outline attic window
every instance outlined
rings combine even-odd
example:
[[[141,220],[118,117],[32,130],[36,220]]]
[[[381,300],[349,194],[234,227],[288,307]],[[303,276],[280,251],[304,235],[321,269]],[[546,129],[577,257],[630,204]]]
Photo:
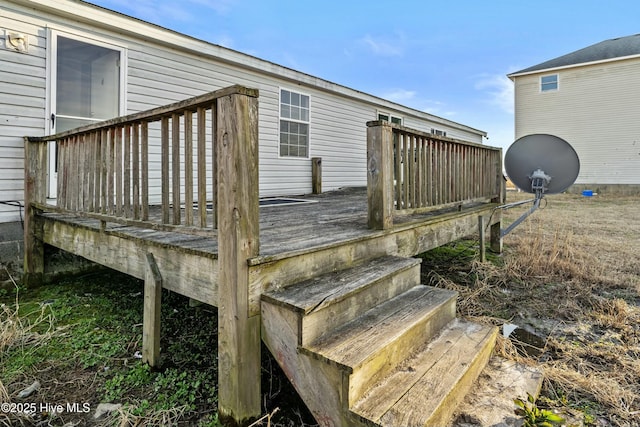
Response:
[[[397,117],[385,112],[378,112],[378,120],[382,120],[390,122],[394,124],[402,125],[402,119],[401,117]]]
[[[446,137],[447,135],[446,131],[439,130],[437,129],[431,128],[431,134],[438,136],[441,136]]]
[[[552,74],[554,75],[541,76],[540,81],[540,88],[541,92],[553,91],[557,91],[558,89],[558,74]]]

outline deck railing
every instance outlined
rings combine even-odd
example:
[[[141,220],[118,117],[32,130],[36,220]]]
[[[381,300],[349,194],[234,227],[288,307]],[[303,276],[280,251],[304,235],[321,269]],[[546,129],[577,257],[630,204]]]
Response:
[[[210,233],[217,223],[217,259],[209,293],[217,291],[219,375],[218,410],[223,418],[234,418],[238,423],[260,414],[260,316],[251,310],[249,298],[249,260],[259,255],[258,146],[258,90],[234,86],[171,105],[45,137],[25,137],[25,231],[24,282],[28,285],[42,283],[44,272],[44,242],[55,230],[47,230],[41,212],[57,212],[100,220],[100,228],[94,232],[106,236],[117,235],[120,231],[106,228],[107,221],[145,227]],[[165,286],[154,252],[161,261],[166,254],[161,245],[146,245],[136,240],[138,258],[130,261],[144,269],[145,293],[143,332],[143,359],[155,366],[158,362],[161,287]],[[58,144],[58,190],[56,206],[47,202],[47,146],[52,140]],[[151,197],[150,182],[159,178],[153,175],[159,163],[161,171],[159,179],[161,214],[157,220],[148,208]],[[207,204],[217,201],[217,218],[207,227]],[[152,157],[158,157],[157,145],[160,149],[159,160],[152,163]]]
[[[256,97],[257,90],[234,86],[165,106],[48,136],[26,138],[27,153],[45,149],[46,143],[56,142],[57,193],[54,204],[48,204],[42,194],[38,201],[40,209],[91,217],[106,221],[159,229],[172,229],[179,228],[183,231],[197,233],[217,227],[216,203],[217,185],[217,141],[216,130],[218,121],[228,113],[218,109],[217,100],[234,92]],[[157,216],[149,212],[150,203],[161,205]],[[45,165],[38,165],[40,173],[47,169]]]
[[[422,212],[490,200],[498,201],[501,194],[502,178],[501,149],[480,144],[470,143],[411,129],[384,121],[368,122],[368,172],[369,226],[373,228],[384,229],[392,226],[394,213],[402,214]]]

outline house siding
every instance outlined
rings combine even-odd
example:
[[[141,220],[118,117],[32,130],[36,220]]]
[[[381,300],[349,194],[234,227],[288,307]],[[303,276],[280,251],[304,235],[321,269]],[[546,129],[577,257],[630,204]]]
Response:
[[[23,135],[43,135],[45,123],[46,77],[46,43],[41,24],[22,15],[0,10],[0,100],[0,172],[0,201],[24,201],[24,160]],[[6,35],[11,32],[21,33],[29,38],[30,47],[28,53],[22,53],[6,48]],[[0,204],[0,222],[20,220],[20,207]]]
[[[539,81],[541,75],[548,75],[550,71],[514,77],[515,91],[515,128],[516,138],[535,133],[547,133],[559,136],[569,142],[577,152],[581,163],[581,170],[575,184],[640,184],[640,105],[637,101],[640,97],[640,59],[635,58],[552,71],[559,75],[559,91],[540,92]]]
[[[0,48],[0,92],[2,99],[0,107],[0,200],[23,200],[23,136],[45,135],[47,106],[46,57],[48,28],[81,35],[123,47],[126,51],[126,93],[125,114],[135,113],[236,84],[259,89],[260,181],[260,196],[305,194],[311,191],[311,157],[322,157],[323,191],[349,186],[366,186],[366,122],[377,119],[376,112],[381,108],[405,118],[405,125],[429,132],[431,127],[446,130],[449,136],[481,143],[483,132],[433,116],[255,58],[76,1],[17,0],[9,2],[0,0]],[[310,156],[306,159],[279,157],[279,93],[281,88],[301,92],[310,95]],[[159,200],[160,186],[160,150],[158,143],[150,148],[150,201]],[[6,32],[12,31],[29,35],[30,47],[28,53],[20,53],[7,48],[4,39]],[[19,220],[18,210],[0,206],[0,222]]]

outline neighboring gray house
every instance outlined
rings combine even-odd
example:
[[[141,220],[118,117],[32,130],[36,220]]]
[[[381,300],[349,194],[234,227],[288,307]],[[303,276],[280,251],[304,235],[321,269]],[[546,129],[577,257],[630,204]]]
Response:
[[[260,196],[305,194],[311,192],[311,157],[322,157],[323,191],[349,186],[366,186],[366,121],[385,119],[428,132],[444,132],[450,137],[481,143],[485,132],[413,109],[245,54],[197,39],[80,0],[0,0],[0,246],[6,256],[14,253],[14,259],[19,260],[21,205],[23,198],[23,136],[42,136],[93,122],[149,109],[236,84],[259,89],[260,175]],[[50,151],[50,197],[55,197],[55,153]],[[159,188],[159,175],[150,185]]]
[[[515,85],[515,138],[534,133],[547,133],[561,137],[572,145],[580,157],[581,170],[573,190],[579,190],[587,188],[602,192],[640,192],[640,72],[640,34],[603,41],[593,45],[508,75]]]

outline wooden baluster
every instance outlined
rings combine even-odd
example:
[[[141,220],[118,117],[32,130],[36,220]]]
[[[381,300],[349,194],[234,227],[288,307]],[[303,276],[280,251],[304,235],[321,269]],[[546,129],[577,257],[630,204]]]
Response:
[[[169,222],[170,211],[169,208],[170,201],[169,188],[169,118],[164,116],[161,120],[161,192],[162,224],[168,224]]]
[[[199,227],[206,228],[207,224],[207,204],[206,181],[207,177],[206,172],[206,109],[200,106],[197,111],[197,175],[198,207]]]
[[[193,226],[193,147],[193,128],[192,111],[188,110],[184,112],[185,156],[185,218],[185,226]]]
[[[177,112],[172,115],[172,130],[171,134],[172,144],[172,193],[173,215],[173,225],[181,225],[181,174],[180,143],[180,116]]]

